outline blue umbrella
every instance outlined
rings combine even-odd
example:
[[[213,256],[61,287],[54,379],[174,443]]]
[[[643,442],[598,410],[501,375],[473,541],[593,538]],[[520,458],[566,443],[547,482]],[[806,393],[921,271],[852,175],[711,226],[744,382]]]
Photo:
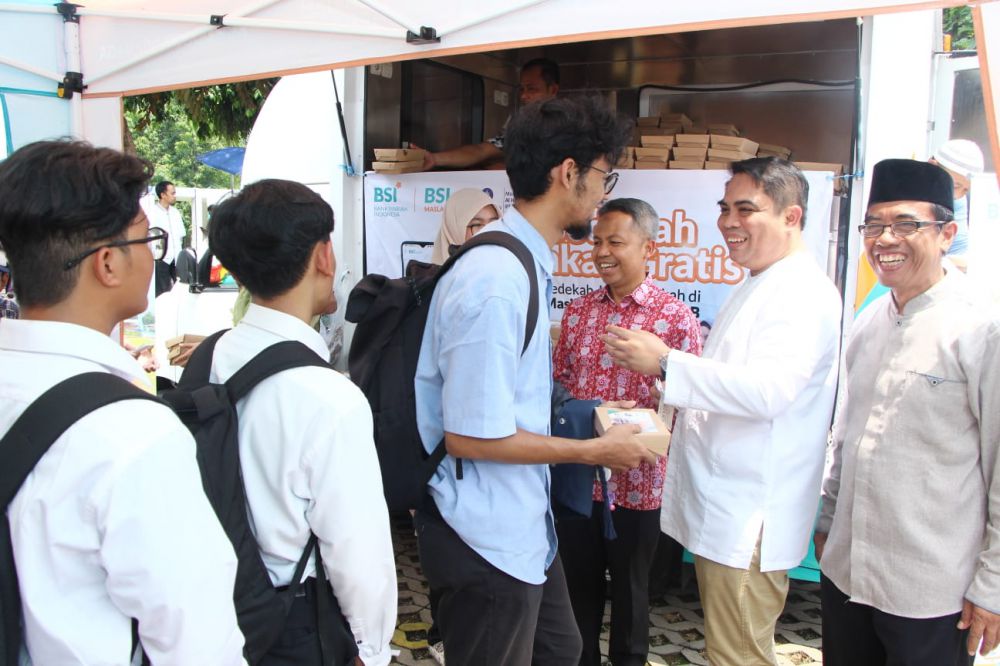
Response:
[[[221,170],[232,175],[237,175],[241,173],[244,159],[245,148],[241,147],[229,147],[208,152],[198,155],[196,159],[207,166]]]

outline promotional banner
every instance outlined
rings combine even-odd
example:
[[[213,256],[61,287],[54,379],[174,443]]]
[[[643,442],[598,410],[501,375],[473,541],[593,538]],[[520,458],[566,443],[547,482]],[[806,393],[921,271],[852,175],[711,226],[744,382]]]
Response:
[[[716,222],[728,172],[720,170],[623,170],[612,197],[635,197],[649,202],[661,217],[656,256],[647,268],[659,285],[690,306],[698,318],[710,327],[730,290],[745,278],[746,271],[731,261]],[[468,186],[483,190],[491,197],[501,214],[514,202],[505,171],[479,171],[475,172],[437,172],[396,175],[365,174],[365,212],[366,272],[401,277],[406,263],[411,257],[427,261],[443,217],[444,207],[451,193]],[[592,243],[564,239],[553,248],[555,262],[553,298],[549,305],[552,323],[558,323],[568,302],[603,286],[591,259]],[[810,172],[806,174],[810,187],[804,236],[807,245],[821,267],[826,269],[829,250],[829,229],[833,192],[832,173]]]

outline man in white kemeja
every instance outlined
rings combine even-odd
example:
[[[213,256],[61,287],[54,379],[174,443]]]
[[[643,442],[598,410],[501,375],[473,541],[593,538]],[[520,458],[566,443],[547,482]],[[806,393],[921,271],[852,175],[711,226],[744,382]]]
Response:
[[[717,222],[733,262],[749,270],[750,277],[730,295],[719,314],[701,357],[667,348],[657,336],[610,326],[606,344],[618,363],[649,374],[660,373],[664,383],[662,402],[679,408],[664,489],[661,529],[694,552],[699,589],[705,613],[707,652],[713,666],[775,664],[773,629],[783,608],[788,586],[787,570],[796,567],[806,552],[815,514],[837,379],[841,307],[838,292],[804,247],[802,234],[809,184],[793,164],[776,158],[756,158],[731,164],[732,178],[726,185]]]
[[[312,532],[318,538],[324,571],[331,584],[319,588],[314,559],[304,571],[306,595],[295,599],[284,634],[264,660],[262,666],[352,663],[356,656],[366,666],[388,665],[397,604],[395,567],[388,518],[373,439],[372,415],[367,400],[356,386],[330,367],[300,367],[277,374],[263,381],[237,405],[241,464],[252,523],[263,558],[275,586],[288,585]],[[330,236],[334,225],[332,208],[307,186],[283,180],[265,180],[250,185],[215,209],[209,233],[211,250],[249,292],[252,301],[238,326],[220,338],[214,351],[212,381],[225,382],[257,354],[280,340],[298,340],[324,359],[330,354],[322,336],[309,325],[315,316],[332,313],[337,307],[333,286],[336,263]],[[319,594],[338,606],[344,617],[318,626],[316,611]],[[327,642],[320,649],[320,633],[327,632]]]
[[[193,438],[169,408],[149,400],[129,400],[106,405],[81,418],[50,446],[6,508],[23,609],[24,635],[31,662],[40,665],[100,664],[126,666],[133,656],[132,619],[136,620],[142,648],[154,665],[242,664],[243,637],[237,625],[232,598],[237,558],[204,493]],[[163,242],[163,231],[151,228],[138,202],[153,169],[142,159],[79,142],[46,141],[25,146],[0,163],[0,239],[17,279],[22,319],[2,319],[0,332],[0,437],[44,391],[72,376],[98,370],[144,385],[146,377],[134,359],[110,335],[117,323],[145,311],[154,258],[150,244]]]

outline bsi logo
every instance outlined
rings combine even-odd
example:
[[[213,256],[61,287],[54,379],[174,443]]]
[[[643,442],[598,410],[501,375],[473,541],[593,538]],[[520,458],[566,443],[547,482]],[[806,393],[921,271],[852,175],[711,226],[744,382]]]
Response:
[[[374,187],[374,203],[397,203],[398,197],[398,187]]]
[[[450,188],[425,188],[424,193],[424,204],[442,204],[446,202],[450,196]]]

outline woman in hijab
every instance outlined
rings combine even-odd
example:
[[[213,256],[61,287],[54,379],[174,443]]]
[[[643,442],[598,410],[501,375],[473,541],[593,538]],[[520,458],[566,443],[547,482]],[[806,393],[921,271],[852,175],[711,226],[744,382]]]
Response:
[[[454,250],[487,224],[499,218],[499,214],[489,195],[478,189],[466,188],[454,192],[447,201],[444,212],[444,218],[433,248],[431,263],[439,265],[443,264]]]

